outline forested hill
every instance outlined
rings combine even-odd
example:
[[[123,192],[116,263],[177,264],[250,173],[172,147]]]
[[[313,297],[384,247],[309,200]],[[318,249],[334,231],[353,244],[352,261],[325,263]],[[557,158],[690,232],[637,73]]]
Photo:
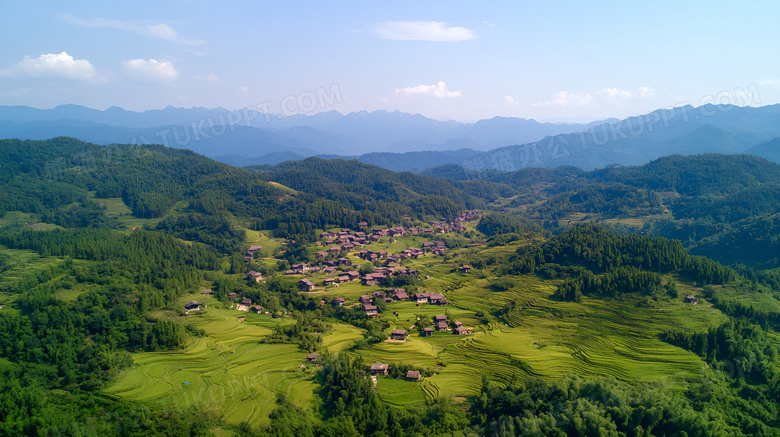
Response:
[[[258,171],[262,179],[275,181],[294,189],[315,194],[329,199],[348,203],[357,209],[370,208],[372,203],[392,202],[420,206],[432,213],[428,205],[433,202],[462,205],[472,208],[481,207],[485,200],[512,196],[516,191],[505,184],[480,181],[450,181],[428,176],[423,176],[407,172],[398,173],[354,160],[324,159],[313,157],[304,160],[284,162],[272,167],[260,166],[246,168]]]
[[[585,177],[597,181],[614,181],[642,188],[647,188],[659,191],[672,191],[682,195],[717,195],[734,192],[744,188],[753,187],[766,183],[780,181],[780,166],[757,156],[747,155],[734,155],[704,154],[691,156],[674,155],[663,157],[642,166],[632,167],[612,166],[587,173]]]
[[[116,223],[102,212],[95,198],[121,198],[135,217],[146,219],[166,218],[157,226],[184,235],[204,235],[192,228],[230,228],[228,221],[237,219],[250,228],[272,230],[276,236],[305,242],[315,239],[314,230],[332,226],[356,227],[358,222],[387,225],[404,219],[452,217],[465,209],[481,207],[486,199],[511,196],[515,191],[505,185],[488,182],[453,182],[406,173],[396,173],[354,161],[311,159],[298,163],[286,163],[257,172],[244,170],[214,161],[191,151],[157,146],[116,145],[100,146],[65,137],[42,141],[0,140],[0,181],[4,186],[0,199],[0,215],[7,211],[19,211],[36,215],[40,221],[64,227],[116,227]],[[192,214],[186,219],[167,216],[177,204]],[[231,239],[229,231],[222,234]]]
[[[613,166],[586,172],[575,167],[560,167],[552,169],[528,168],[513,172],[487,172],[479,175],[481,180],[507,185],[519,193],[504,204],[505,208],[542,221],[547,228],[556,231],[581,221],[604,222],[620,230],[679,239],[693,252],[710,257],[727,264],[743,263],[756,268],[780,267],[777,251],[780,246],[776,238],[777,216],[780,212],[780,166],[761,157],[746,155],[703,154],[691,156],[674,155],[663,157],[641,166]],[[450,166],[432,170],[428,174],[459,180],[476,176]]]

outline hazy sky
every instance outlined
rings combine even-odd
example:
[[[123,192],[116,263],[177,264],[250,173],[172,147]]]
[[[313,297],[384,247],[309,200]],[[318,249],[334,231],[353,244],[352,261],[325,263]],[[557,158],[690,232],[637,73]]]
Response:
[[[289,111],[316,112],[327,108],[343,112],[384,109],[423,114],[433,118],[469,121],[496,116],[511,116],[549,120],[589,120],[632,115],[683,103],[698,105],[716,98],[726,104],[742,89],[755,107],[780,102],[780,4],[776,2],[582,2],[578,1],[432,2],[348,2],[172,1],[95,1],[3,2],[0,6],[0,105],[28,105],[45,109],[68,102],[100,109],[117,106],[133,110],[200,106],[234,108],[262,105],[278,114],[283,103]],[[309,104],[319,94],[318,104]]]

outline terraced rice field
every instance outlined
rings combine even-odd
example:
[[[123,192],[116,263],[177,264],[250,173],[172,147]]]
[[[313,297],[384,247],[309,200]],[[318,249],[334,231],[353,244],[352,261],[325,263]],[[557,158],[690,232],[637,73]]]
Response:
[[[425,381],[421,386],[429,399],[441,396],[465,397],[479,393],[483,373],[494,381],[505,384],[531,376],[553,379],[572,374],[584,376],[610,376],[634,383],[689,380],[697,378],[701,371],[701,361],[696,355],[660,341],[657,335],[666,330],[677,329],[703,330],[721,323],[724,316],[717,310],[703,305],[694,306],[682,303],[682,298],[671,301],[659,302],[648,308],[637,306],[638,300],[598,299],[586,298],[582,303],[560,302],[548,299],[555,289],[555,281],[544,281],[534,276],[517,276],[513,287],[503,293],[489,290],[490,278],[462,278],[448,279],[447,275],[438,279],[439,284],[448,281],[461,286],[446,293],[452,304],[448,308],[407,302],[388,305],[388,311],[399,310],[399,319],[387,313],[382,316],[394,327],[408,329],[416,314],[440,314],[447,310],[451,321],[458,319],[474,329],[474,335],[463,337],[440,333],[431,338],[421,338],[414,332],[406,344],[379,343],[370,349],[355,351],[368,362],[410,363],[436,371],[436,375]],[[480,310],[492,313],[512,300],[521,306],[490,326],[480,324],[473,311]],[[686,284],[686,291],[699,294],[702,289]]]
[[[193,340],[184,350],[173,352],[145,352],[132,355],[136,366],[122,374],[104,393],[136,401],[160,403],[172,408],[185,408],[195,405],[215,411],[229,424],[247,421],[256,425],[264,424],[275,405],[276,393],[283,393],[300,406],[307,407],[312,397],[314,386],[311,367],[299,369],[307,354],[294,345],[278,344],[262,344],[258,341],[270,332],[269,326],[274,323],[271,317],[210,308],[200,313],[194,313],[186,317],[189,323],[206,330],[208,336]],[[238,322],[238,315],[246,315],[245,322]]]
[[[400,407],[406,407],[425,402],[426,396],[421,387],[421,382],[409,381],[401,379],[396,379],[383,376],[377,377],[377,392],[380,398],[388,404]]]
[[[351,325],[341,324],[333,324],[333,330],[322,337],[323,345],[332,353],[336,353],[352,345],[356,341],[363,338],[363,334],[364,330]]]

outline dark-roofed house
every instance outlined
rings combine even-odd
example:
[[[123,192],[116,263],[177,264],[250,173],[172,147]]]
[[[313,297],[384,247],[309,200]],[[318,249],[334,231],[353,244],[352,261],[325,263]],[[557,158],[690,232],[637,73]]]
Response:
[[[367,315],[375,315],[379,312],[376,306],[371,304],[363,304],[363,308]]]
[[[471,267],[469,266],[461,266],[458,270],[464,273],[469,273],[471,269]]]
[[[240,304],[242,305],[251,306],[252,302],[251,298],[245,297],[241,299]]]
[[[233,292],[232,292],[228,294],[228,296],[229,300],[234,301],[237,299],[237,294]]]
[[[468,334],[468,330],[464,327],[460,326],[462,327],[458,327],[453,330],[453,334],[458,335],[466,335]]]
[[[246,278],[251,281],[258,282],[262,281],[263,278],[261,272],[250,271],[246,274]]]
[[[425,293],[416,293],[414,296],[414,300],[418,303],[428,303],[429,301],[429,294]]]
[[[391,338],[394,340],[405,340],[406,338],[406,330],[400,329],[396,329],[391,332]]]
[[[346,299],[342,298],[337,298],[333,300],[332,303],[335,306],[342,306],[346,301]]]
[[[307,278],[303,278],[305,279],[300,280],[297,284],[301,292],[308,292],[312,291],[313,288],[315,288],[315,284]]]
[[[307,355],[307,361],[310,362],[316,362],[318,358],[318,353],[312,353]]]
[[[336,282],[337,284],[337,279],[333,278],[326,278],[324,281],[324,285],[328,286],[329,285],[334,285]]]
[[[418,381],[421,379],[421,375],[419,371],[409,370],[407,373],[405,378],[408,380],[414,381]]]
[[[388,364],[386,364],[379,362],[381,363],[373,363],[370,370],[372,376],[373,375],[381,375],[379,374],[386,375],[388,372]]]
[[[435,324],[435,326],[437,331],[446,331],[449,329],[447,323],[445,322],[439,322]]]
[[[432,337],[433,332],[433,328],[424,328],[423,331],[422,336],[425,337]]]
[[[345,273],[349,276],[350,280],[357,280],[360,278],[360,274],[358,271],[352,270]]]
[[[446,315],[435,315],[433,321],[435,322],[433,323],[446,322],[447,320],[447,319]]]
[[[434,304],[438,304],[438,302],[442,299],[444,299],[444,295],[437,293],[431,293],[429,297],[430,303]]]
[[[691,295],[687,295],[685,299],[685,303],[690,303],[695,305],[699,303],[699,298],[696,297]]]
[[[253,309],[257,314],[261,314],[262,313],[264,308],[262,306],[258,305],[255,305]]]
[[[212,289],[208,288],[210,289],[204,289],[203,292],[204,295],[213,295],[213,293]]]
[[[195,301],[188,301],[184,306],[185,310],[190,311],[199,311],[200,307],[200,306],[199,302]]]
[[[367,295],[362,295],[359,297],[359,301],[364,304],[371,303],[371,297]]]
[[[404,289],[393,294],[393,299],[396,300],[400,301],[403,300],[407,300],[410,298]]]

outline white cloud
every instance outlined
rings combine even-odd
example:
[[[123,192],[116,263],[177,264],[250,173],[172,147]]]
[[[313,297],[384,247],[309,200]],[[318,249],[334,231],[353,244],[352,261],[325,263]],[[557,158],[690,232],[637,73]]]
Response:
[[[250,89],[248,86],[241,86],[237,92],[236,90],[236,95],[246,94],[249,93]]]
[[[421,21],[397,21],[395,22],[385,22],[375,25],[374,31],[377,36],[386,39],[402,41],[408,41],[412,40],[423,41],[452,42],[457,42],[477,38],[473,31],[463,27],[447,27],[445,22],[429,21],[430,22]]]
[[[559,106],[563,107],[572,106],[586,106],[591,102],[592,96],[588,93],[579,92],[575,93],[570,93],[566,91],[561,91],[553,95],[551,99],[543,102],[531,104],[534,106]]]
[[[132,59],[127,61],[123,61],[122,65],[126,74],[131,77],[138,80],[148,82],[164,82],[173,80],[178,77],[178,73],[172,64],[167,61],[158,61],[154,59],[145,60],[143,59]]]
[[[74,80],[95,81],[103,81],[106,79],[99,75],[93,65],[87,59],[75,59],[64,51],[58,54],[52,53],[43,54],[36,58],[26,56],[19,62],[15,64],[9,69],[1,71],[0,76],[21,76],[44,77],[61,77]]]
[[[213,73],[211,73],[207,76],[207,80],[214,82],[215,82],[219,81],[219,77]]]
[[[540,106],[581,107],[600,103],[619,104],[634,99],[641,98],[643,99],[651,97],[656,91],[652,88],[644,86],[638,89],[637,92],[633,92],[615,87],[602,89],[596,92],[592,95],[587,92],[579,92],[571,93],[567,91],[561,91],[552,96],[549,100],[537,103],[533,103],[532,106]]]
[[[433,85],[426,85],[422,84],[414,87],[396,88],[394,94],[401,96],[425,96],[439,98],[452,98],[461,96],[461,91],[448,91],[446,88],[446,82],[440,81]]]
[[[167,24],[163,23],[149,24],[144,24],[132,21],[110,20],[99,17],[90,20],[86,20],[66,14],[60,14],[60,18],[82,27],[94,28],[99,27],[106,27],[124,30],[141,35],[154,37],[179,43],[181,44],[195,46],[205,44],[202,40],[184,38],[178,35],[178,32]]]
[[[508,106],[515,106],[519,105],[519,102],[516,102],[512,96],[505,96],[505,100]]]
[[[639,88],[639,96],[642,98],[648,98],[652,96],[655,92],[654,88],[644,86]]]
[[[599,96],[609,100],[624,100],[632,98],[633,96],[631,92],[613,87],[615,88],[609,88],[603,89],[595,93]]]

